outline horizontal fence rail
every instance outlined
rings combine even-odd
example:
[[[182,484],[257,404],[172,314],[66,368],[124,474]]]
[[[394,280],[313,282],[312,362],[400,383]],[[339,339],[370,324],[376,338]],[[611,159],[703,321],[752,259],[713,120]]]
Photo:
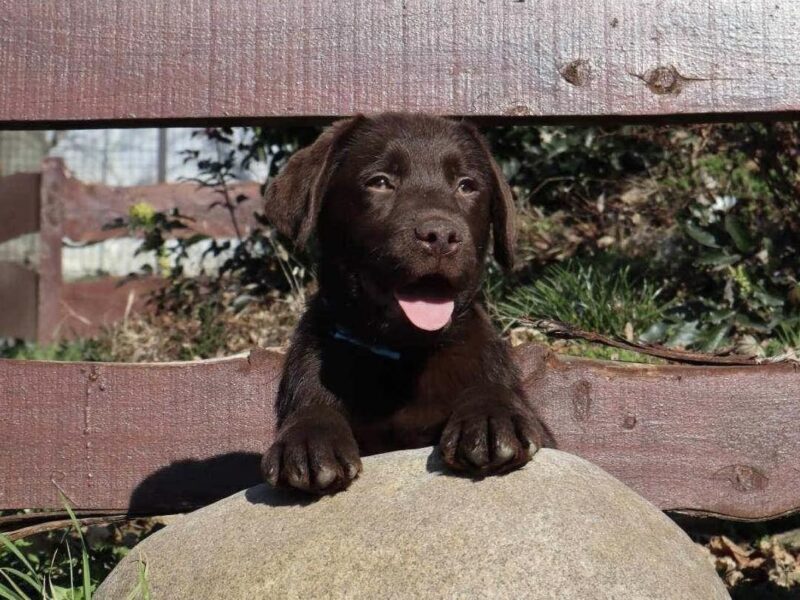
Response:
[[[157,277],[126,279],[119,277],[99,277],[77,281],[64,281],[64,240],[71,244],[88,244],[141,233],[132,233],[125,227],[109,228],[108,224],[127,218],[131,207],[137,204],[147,204],[155,211],[178,210],[184,227],[169,232],[172,237],[206,236],[216,238],[234,238],[238,235],[248,236],[259,226],[255,216],[262,203],[260,184],[256,182],[234,182],[225,187],[201,186],[194,182],[169,183],[137,186],[112,186],[85,183],[72,176],[60,158],[46,158],[39,173],[21,173],[0,178],[0,244],[31,234],[36,235],[35,252],[24,260],[13,261],[0,256],[0,336],[48,342],[66,338],[91,336],[129,314],[144,309],[147,296],[164,282]],[[231,212],[237,222],[234,228]]]
[[[84,122],[227,121],[276,117],[326,117],[362,111],[403,110],[492,117],[586,117],[766,113],[779,114],[800,111],[800,3],[794,1],[756,2],[749,0],[641,0],[443,1],[411,0],[384,2],[305,0],[291,1],[225,0],[109,2],[105,0],[0,0],[0,127]]]
[[[170,213],[175,208],[181,216],[186,229],[177,229],[169,233],[175,237],[187,237],[198,234],[216,238],[232,238],[238,236],[225,201],[230,203],[241,235],[245,237],[259,226],[253,214],[261,209],[262,198],[259,182],[232,182],[225,187],[203,186],[195,182],[166,183],[136,186],[108,186],[100,184],[88,184],[68,175],[63,175],[59,186],[53,190],[54,199],[62,209],[63,236],[74,242],[94,242],[126,235],[125,229],[109,229],[108,225],[118,219],[128,217],[130,208],[136,204],[145,203],[157,211]],[[63,162],[49,158],[44,169],[64,170]]]
[[[3,462],[0,507],[60,507],[60,492],[78,509],[90,512],[117,510],[140,514],[182,511],[197,507],[259,482],[258,462],[276,432],[273,406],[283,358],[280,353],[258,349],[246,357],[200,362],[139,365],[0,361],[0,456]],[[790,364],[730,367],[664,366],[636,365],[557,357],[542,346],[528,345],[514,350],[527,390],[560,449],[582,456],[604,468],[662,508],[749,520],[784,515],[800,509],[800,373]]]

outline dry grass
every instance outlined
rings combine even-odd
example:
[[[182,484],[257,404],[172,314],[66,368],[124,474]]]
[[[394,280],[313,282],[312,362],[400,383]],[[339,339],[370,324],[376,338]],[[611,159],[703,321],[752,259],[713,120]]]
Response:
[[[303,309],[302,301],[284,298],[274,300],[267,305],[253,304],[238,312],[227,309],[216,313],[204,323],[192,316],[188,317],[172,313],[145,313],[130,316],[120,323],[110,328],[97,338],[101,354],[108,360],[118,362],[165,362],[179,360],[193,360],[221,357],[247,351],[255,346],[270,347],[286,345]]]

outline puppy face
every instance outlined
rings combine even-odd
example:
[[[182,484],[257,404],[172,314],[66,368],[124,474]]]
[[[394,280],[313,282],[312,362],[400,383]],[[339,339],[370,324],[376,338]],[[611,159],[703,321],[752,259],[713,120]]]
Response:
[[[497,259],[507,267],[513,255],[513,199],[481,136],[470,125],[424,115],[385,114],[372,118],[358,117],[336,123],[312,146],[296,154],[268,190],[267,215],[279,229],[303,243],[314,228],[318,233],[320,252],[320,281],[324,294],[337,305],[361,312],[374,330],[412,337],[429,337],[447,329],[451,322],[472,303],[479,287],[492,228]]]

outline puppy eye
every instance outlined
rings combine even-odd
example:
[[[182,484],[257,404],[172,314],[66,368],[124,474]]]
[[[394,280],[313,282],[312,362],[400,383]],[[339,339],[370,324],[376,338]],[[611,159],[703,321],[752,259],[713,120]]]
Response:
[[[386,191],[394,189],[394,187],[389,179],[386,175],[376,175],[367,180],[366,187],[376,190],[381,191]]]
[[[471,194],[477,192],[477,184],[473,179],[464,177],[466,178],[462,178],[458,181],[457,188],[458,192],[465,194]]]

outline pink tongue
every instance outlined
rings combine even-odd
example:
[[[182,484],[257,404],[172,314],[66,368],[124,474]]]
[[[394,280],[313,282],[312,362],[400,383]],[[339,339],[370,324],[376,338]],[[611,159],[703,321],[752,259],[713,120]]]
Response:
[[[454,308],[454,301],[441,299],[429,298],[424,298],[395,294],[399,304],[408,319],[417,327],[423,330],[430,331],[435,331],[441,329],[447,325],[452,315]]]

